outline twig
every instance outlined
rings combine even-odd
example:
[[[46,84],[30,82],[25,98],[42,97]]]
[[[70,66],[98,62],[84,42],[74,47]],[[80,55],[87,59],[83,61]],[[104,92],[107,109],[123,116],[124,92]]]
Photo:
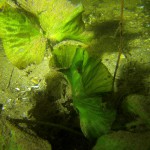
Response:
[[[11,72],[11,73],[8,84],[6,88],[7,89],[8,89],[11,83],[12,76],[14,71],[14,66]]]
[[[65,130],[78,135],[82,136],[84,135],[79,132],[64,126],[57,124],[48,122],[36,121],[30,120],[18,119],[14,119],[9,117],[5,118],[10,121],[12,123],[16,124],[23,123],[32,124],[36,124],[43,125],[51,127],[59,128],[63,130]]]
[[[124,0],[121,0],[121,9],[120,20],[119,24],[120,32],[120,43],[119,48],[118,52],[119,50],[118,57],[116,65],[114,74],[113,81],[112,89],[114,90],[114,85],[117,72],[119,65],[120,59],[123,49],[123,12],[124,4]]]

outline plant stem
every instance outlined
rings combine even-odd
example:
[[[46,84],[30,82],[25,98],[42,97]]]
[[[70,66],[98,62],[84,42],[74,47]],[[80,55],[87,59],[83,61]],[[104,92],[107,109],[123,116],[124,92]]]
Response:
[[[121,55],[123,51],[123,12],[124,4],[124,0],[121,0],[121,9],[120,20],[119,24],[120,34],[120,41],[119,48],[118,53],[119,51],[118,56],[118,57],[116,65],[114,74],[113,81],[112,89],[114,90],[115,79],[116,77],[117,72],[119,65]]]
[[[83,134],[70,128],[57,124],[49,122],[37,121],[30,120],[20,119],[14,119],[9,117],[5,118],[11,122],[11,123],[16,124],[23,123],[32,124],[36,124],[43,125],[51,127],[60,128],[60,129],[68,131],[74,134],[76,134],[82,136],[83,136]]]

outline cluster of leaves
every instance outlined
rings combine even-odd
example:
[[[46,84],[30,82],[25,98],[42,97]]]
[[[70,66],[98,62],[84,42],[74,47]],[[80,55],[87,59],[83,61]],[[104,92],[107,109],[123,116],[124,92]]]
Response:
[[[19,0],[14,3],[10,0],[2,1],[0,6],[2,10],[0,14],[0,38],[2,38],[3,44],[6,54],[8,58],[13,64],[19,68],[24,68],[33,63],[37,64],[41,62],[43,58],[46,47],[46,42],[48,38],[52,43],[59,42],[63,40],[68,39],[80,40],[82,39],[86,41],[84,29],[84,25],[81,19],[81,13],[83,12],[83,8],[81,4],[77,6],[72,5],[71,3],[65,0],[60,1],[56,0],[49,1],[45,0],[43,1],[37,0],[31,1]]]
[[[107,107],[107,103],[104,103],[102,100],[101,94],[107,92],[111,91],[112,85],[112,78],[110,74],[106,68],[101,62],[100,60],[89,56],[88,52],[86,50],[86,46],[78,42],[74,42],[66,41],[56,46],[54,46],[53,57],[51,58],[50,65],[56,68],[63,73],[66,77],[69,83],[71,84],[72,90],[73,103],[76,109],[78,110],[80,118],[80,122],[81,128],[85,136],[89,138],[97,138],[103,134],[104,134],[110,131],[111,125],[115,118],[115,111],[112,109],[108,109]]]
[[[81,128],[85,136],[89,138],[97,138],[103,134],[108,133],[115,118],[115,111],[107,107],[107,103],[103,102],[101,94],[111,91],[112,85],[112,78],[106,67],[103,65],[99,59],[89,56],[85,43],[91,38],[91,33],[86,32],[84,29],[84,24],[82,20],[82,16],[83,8],[81,4],[75,5],[72,4],[66,0],[41,0],[16,0],[14,4],[12,0],[7,0],[1,4],[0,21],[0,37],[2,40],[4,49],[8,58],[13,64],[19,68],[24,68],[29,65],[33,63],[37,64],[41,62],[43,58],[46,47],[47,39],[52,43],[58,43],[53,46],[52,56],[50,60],[50,66],[53,67],[64,74],[64,75],[70,84],[72,89],[72,94],[73,102],[75,109],[79,112],[80,122]]]

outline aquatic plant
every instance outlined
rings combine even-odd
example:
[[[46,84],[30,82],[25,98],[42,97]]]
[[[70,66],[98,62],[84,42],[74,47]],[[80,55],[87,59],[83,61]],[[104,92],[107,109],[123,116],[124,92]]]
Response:
[[[41,28],[46,32],[46,37],[50,39],[52,41],[61,41],[65,39],[85,40],[84,33],[83,35],[84,28],[84,24],[82,20],[83,5],[79,4],[76,6],[65,0],[61,0],[61,2],[58,0],[50,0],[52,1],[45,0],[39,1],[41,0],[28,0],[30,1],[22,0],[17,0],[17,3],[23,8],[27,11],[28,11],[34,14],[39,20]]]
[[[29,65],[33,63],[37,64],[41,62],[43,58],[46,47],[46,43],[47,39],[50,40],[50,44],[52,45],[52,56],[50,60],[50,66],[54,68],[63,73],[68,82],[71,86],[72,92],[72,96],[74,107],[77,111],[79,115],[81,128],[85,136],[92,139],[98,138],[100,136],[107,133],[111,130],[111,126],[115,118],[115,110],[111,107],[110,109],[107,105],[107,100],[105,103],[102,98],[102,94],[112,91],[112,77],[107,69],[101,62],[100,58],[95,58],[89,55],[87,51],[88,46],[84,43],[90,39],[92,34],[84,30],[84,24],[82,20],[82,16],[83,8],[81,4],[75,6],[66,0],[58,1],[60,0],[50,0],[52,1],[44,0],[28,0],[30,1],[22,0],[18,0],[12,5],[16,7],[15,8],[6,1],[6,8],[0,12],[0,37],[2,40],[4,49],[6,54],[8,58],[13,64],[19,68],[24,68]]]
[[[103,102],[102,99],[101,94],[108,92],[112,90],[112,77],[105,66],[104,66],[98,58],[96,59],[90,56],[86,50],[86,46],[78,42],[63,42],[63,44],[60,43],[60,44],[55,47],[54,45],[54,48],[53,55],[50,62],[50,65],[54,67],[59,71],[63,73],[70,84],[71,84],[72,92],[73,103],[75,108],[79,112],[81,129],[86,137],[91,138],[97,138],[103,134],[104,134],[110,131],[111,127],[112,124],[115,118],[115,112],[113,108],[108,108],[107,106],[107,102]]]
[[[35,19],[26,15],[22,12],[19,12],[19,10],[13,8],[9,8],[0,13],[0,36],[2,39],[5,52],[8,58],[13,64],[19,68],[24,68],[28,66],[29,64],[33,63],[37,64],[41,62],[42,61],[44,56],[44,52],[46,48],[46,39],[43,35],[36,23]]]
[[[3,3],[4,7],[0,14],[0,37],[2,40],[4,49],[8,58],[13,64],[19,68],[24,68],[33,63],[37,64],[41,62],[43,58],[46,47],[46,39],[49,39],[53,43],[67,39],[72,39],[76,40],[87,41],[91,35],[87,34],[84,30],[84,25],[81,16],[83,9],[82,5],[80,4],[77,6],[72,5],[71,3],[65,0],[60,3],[60,2],[56,0],[50,1],[45,0],[43,1],[33,0],[35,1],[26,1],[20,0],[22,1],[17,1],[17,5],[10,3],[10,1]],[[11,5],[10,7],[9,2]]]

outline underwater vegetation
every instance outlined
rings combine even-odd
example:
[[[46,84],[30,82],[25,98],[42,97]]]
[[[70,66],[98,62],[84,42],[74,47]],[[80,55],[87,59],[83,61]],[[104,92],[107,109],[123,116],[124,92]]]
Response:
[[[106,68],[101,62],[99,59],[93,59],[95,58],[89,56],[87,52],[85,47],[81,45],[76,45],[65,42],[65,44],[57,45],[57,47],[54,46],[53,55],[54,58],[52,58],[54,63],[54,67],[59,70],[64,74],[71,85],[73,102],[75,108],[78,110],[80,118],[80,122],[81,128],[85,136],[91,138],[96,138],[100,136],[102,134],[109,132],[111,125],[115,118],[115,111],[107,108],[106,103],[103,102],[100,96],[96,96],[99,94],[99,95],[103,93],[111,91],[112,87],[112,77]],[[92,120],[90,119],[93,118]]]
[[[95,145],[92,150],[122,150],[127,149],[132,150],[140,150],[139,145],[143,144],[143,138],[146,139],[144,144],[145,146],[143,150],[150,150],[149,139],[150,115],[149,106],[150,102],[148,101],[149,97],[144,95],[135,93],[133,94],[126,90],[121,96],[126,98],[121,101],[115,87],[122,83],[121,81],[115,82],[117,72],[114,78],[109,67],[105,65],[101,58],[92,54],[90,50],[99,46],[97,42],[94,47],[90,46],[96,41],[95,38],[99,38],[99,33],[103,36],[100,42],[107,39],[105,37],[106,33],[102,31],[97,33],[96,28],[103,28],[103,24],[100,26],[96,25],[95,19],[91,20],[93,16],[89,16],[89,22],[94,22],[93,31],[86,30],[86,26],[90,26],[83,18],[84,7],[83,7],[82,3],[74,4],[70,1],[66,0],[15,0],[2,0],[0,3],[0,38],[2,41],[3,48],[8,59],[13,65],[20,69],[25,69],[29,66],[41,64],[48,51],[49,53],[47,57],[50,70],[48,75],[53,77],[52,73],[59,75],[71,92],[70,97],[69,97],[72,101],[73,107],[79,119],[80,128],[84,136],[90,141],[92,146]],[[4,130],[0,130],[0,144],[7,150],[15,149],[22,150],[28,149],[26,142],[28,135],[23,136],[22,132],[15,134],[19,130],[10,123],[11,122],[16,122],[17,123],[22,120],[13,119],[6,117],[1,119],[0,126],[13,134],[7,141],[8,132],[4,135],[2,134]],[[35,150],[37,145],[43,149],[53,149],[53,145],[51,148],[51,141],[48,142],[39,138],[35,145],[30,148]],[[116,41],[121,43],[120,46],[120,52],[118,58],[121,59],[123,46],[123,27],[121,26],[123,23],[123,11],[120,23],[120,37],[116,34],[118,36]],[[71,132],[80,133],[67,128],[51,123],[37,122],[37,124],[51,126],[55,126]],[[48,92],[57,90],[58,87],[54,86],[55,89],[50,89],[50,84],[58,81],[55,78],[53,82],[47,81],[47,88]],[[39,80],[35,78],[32,79],[35,85],[31,90],[38,87]],[[22,123],[36,124],[36,121],[33,121],[26,119]],[[19,147],[18,144],[20,136],[25,139],[25,141],[21,141]],[[115,26],[117,22],[108,22]],[[139,127],[142,131],[141,135],[138,131]],[[37,140],[29,136],[33,142]],[[3,127],[3,122],[7,122],[9,122]],[[32,130],[30,134],[35,136]],[[92,1],[93,5],[96,1]],[[108,28],[107,32],[111,32]],[[113,42],[112,46],[116,46]],[[104,57],[106,53],[103,51]],[[6,143],[10,143],[8,147]],[[129,82],[126,86],[125,87],[129,86]],[[47,112],[46,107],[44,112]],[[137,144],[136,140],[140,141]],[[109,38],[113,41],[112,37]],[[21,89],[15,89],[19,91]]]
[[[65,1],[61,3],[58,1],[42,1],[42,5],[40,1],[34,1],[35,4],[32,3],[32,1],[27,2],[25,1],[18,1],[19,5],[26,10],[22,10],[19,8],[14,8],[8,5],[4,6],[6,7],[0,15],[1,23],[1,34],[0,36],[3,40],[3,45],[7,56],[13,64],[20,68],[24,68],[28,65],[32,63],[37,63],[41,62],[44,56],[44,52],[46,48],[46,39],[48,39],[53,43],[67,39],[83,40],[87,41],[84,31],[84,25],[81,19],[81,14],[83,11],[82,5],[77,5],[79,6],[73,7],[70,2]],[[63,3],[65,8],[68,4],[66,11],[59,9],[56,14],[55,9],[61,6],[63,9]],[[51,8],[47,8],[48,5]],[[32,16],[29,14],[32,13]],[[40,8],[38,7],[40,4]],[[57,18],[57,22],[56,19],[54,19]],[[16,7],[18,6],[13,6]]]

